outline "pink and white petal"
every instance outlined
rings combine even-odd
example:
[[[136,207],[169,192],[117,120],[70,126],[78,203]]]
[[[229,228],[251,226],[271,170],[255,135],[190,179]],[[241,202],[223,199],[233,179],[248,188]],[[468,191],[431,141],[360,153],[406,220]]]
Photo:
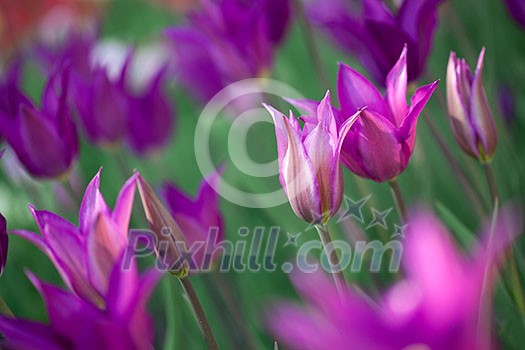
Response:
[[[289,143],[287,150],[282,162],[282,177],[286,185],[285,190],[293,210],[301,218],[308,222],[316,221],[322,217],[321,197],[320,199],[319,185],[316,175],[316,170],[313,165],[302,142],[298,131],[293,129],[287,120],[283,118],[283,122],[286,130]]]
[[[122,252],[127,244],[127,239],[119,233],[119,229],[111,218],[102,212],[96,220],[88,236],[87,243],[89,278],[93,285],[101,295],[105,295],[107,291],[110,275]]]
[[[395,121],[396,126],[400,126],[404,119],[408,108],[406,95],[408,75],[407,74],[407,45],[405,45],[399,59],[389,73],[386,79],[386,100],[389,106]]]
[[[483,48],[480,53],[472,85],[470,105],[471,105],[470,113],[470,119],[476,131],[478,137],[488,157],[492,155],[496,148],[498,139],[497,136],[497,130],[491,108],[490,108],[482,81],[482,76],[484,60],[485,48]]]
[[[99,214],[102,212],[108,213],[110,212],[100,191],[100,176],[102,169],[101,168],[87,186],[80,208],[79,215],[79,224],[80,232],[85,235],[89,233],[91,228]]]
[[[116,225],[119,229],[119,233],[127,237],[128,233],[129,225],[136,189],[136,175],[131,176],[123,186],[117,198],[115,206],[111,216]]]
[[[464,83],[459,81],[459,77],[458,70],[461,71],[460,64],[462,63],[456,57],[455,53],[451,51],[447,68],[447,79],[446,84],[448,113],[450,117],[452,130],[455,135],[456,140],[465,151],[476,157],[478,152],[476,147],[475,136],[471,127],[469,110],[462,95],[465,94],[465,90],[459,86]]]

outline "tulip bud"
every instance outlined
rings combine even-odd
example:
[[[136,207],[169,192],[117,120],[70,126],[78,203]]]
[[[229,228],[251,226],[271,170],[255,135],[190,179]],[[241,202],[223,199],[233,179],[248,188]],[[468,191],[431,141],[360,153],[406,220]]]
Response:
[[[275,125],[278,148],[278,159],[281,183],[289,199],[292,209],[298,217],[310,223],[326,223],[337,211],[340,207],[344,190],[341,166],[339,162],[342,143],[351,127],[361,112],[359,111],[351,117],[338,129],[331,104],[329,91],[317,108],[317,115],[305,117],[305,126],[302,130],[291,112],[289,118],[272,107],[264,105],[272,116]]]
[[[202,181],[196,197],[192,198],[175,186],[168,183],[163,186],[162,194],[174,219],[175,219],[182,231],[190,247],[196,242],[209,242],[215,245],[220,243],[224,238],[223,218],[219,206],[219,196],[212,186],[212,184],[216,184],[220,177],[221,172],[218,171],[211,174]],[[200,249],[194,253],[192,257],[197,269],[208,270],[213,262],[219,256],[208,256],[209,252],[204,249]]]
[[[456,54],[452,51],[449,58],[447,70],[447,101],[452,131],[457,142],[466,153],[484,163],[490,162],[497,146],[497,131],[492,112],[489,105],[485,91],[482,84],[482,73],[484,60],[485,48],[483,48],[479,56],[475,73],[473,75],[465,60],[456,58]]]
[[[184,245],[185,248],[186,240],[179,226],[161,202],[152,189],[142,176],[137,171],[136,175],[137,183],[141,200],[149,226],[156,238],[155,247],[157,255],[160,261],[168,266],[168,271],[180,278],[187,276],[189,272],[189,268],[186,262],[181,265],[182,260],[181,257],[186,252],[181,250]]]

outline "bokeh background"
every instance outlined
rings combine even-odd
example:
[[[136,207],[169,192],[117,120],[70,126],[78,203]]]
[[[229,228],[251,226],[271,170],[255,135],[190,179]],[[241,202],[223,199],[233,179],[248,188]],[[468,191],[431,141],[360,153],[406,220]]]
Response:
[[[407,169],[398,179],[409,204],[423,203],[433,208],[456,236],[459,245],[467,246],[482,221],[465,194],[464,190],[431,132],[427,120],[432,120],[437,130],[483,199],[482,207],[489,208],[490,203],[482,168],[460,151],[451,134],[445,106],[445,73],[450,49],[473,65],[481,48],[486,47],[484,83],[497,122],[500,142],[494,161],[495,176],[504,201],[523,201],[525,181],[525,30],[515,23],[501,0],[455,0],[444,2],[439,11],[439,23],[426,74],[420,80],[421,85],[438,79],[442,81],[420,119],[415,151]],[[146,159],[140,159],[125,150],[111,151],[93,147],[83,139],[81,145],[81,156],[76,170],[79,193],[102,165],[102,190],[110,207],[127,176],[136,168],[154,185],[170,180],[193,195],[202,179],[194,154],[195,127],[202,108],[178,83],[175,75],[169,82],[169,92],[177,111],[175,132],[168,148]],[[289,298],[299,300],[285,273],[278,268],[275,272],[236,272],[192,277],[220,345],[224,348],[232,348],[229,320],[233,317],[221,297],[221,290],[238,306],[238,312],[253,335],[258,348],[271,349],[274,341],[264,330],[263,320],[267,305],[276,299]],[[337,62],[344,62],[364,72],[356,60],[338,50],[320,33],[314,33],[329,86],[323,86],[317,75],[304,38],[300,20],[294,17],[287,36],[276,57],[272,78],[287,83],[309,98],[321,99],[327,88],[335,92]],[[173,9],[145,0],[116,0],[108,2],[101,18],[102,37],[140,46],[160,39],[163,28],[185,21],[180,8]],[[39,295],[23,273],[27,268],[43,279],[60,284],[60,279],[45,256],[29,243],[11,236],[7,270],[0,279],[0,294],[16,314],[23,318],[46,320],[46,313]],[[75,205],[61,205],[58,185],[51,182],[36,182],[19,175],[9,176],[10,167],[2,162],[0,176],[0,210],[8,220],[9,228],[37,229],[26,205],[33,202],[38,208],[53,210],[75,222],[77,217]],[[166,276],[150,301],[156,325],[156,348],[204,348],[204,343],[177,280]],[[239,240],[238,228],[247,227],[252,233],[254,227],[281,227],[276,259],[277,266],[294,259],[297,248],[284,245],[287,233],[303,232],[298,241],[318,239],[315,230],[305,231],[306,225],[295,216],[287,203],[275,208],[259,209],[244,208],[222,199],[221,208],[225,218],[227,239]],[[331,228],[336,237],[349,239],[361,233],[372,239],[389,240],[394,224],[400,224],[394,210],[388,217],[389,231],[376,226],[367,230],[365,225],[372,219],[371,206],[381,211],[394,206],[388,186],[361,179],[345,170],[345,194],[355,200],[372,195],[364,209],[365,224],[350,219],[342,223],[332,222]],[[231,118],[225,113],[215,122],[210,142],[215,162],[226,162],[225,179],[238,188],[253,192],[280,188],[277,176],[265,179],[246,176],[229,163],[227,141]],[[495,296],[496,329],[504,349],[519,349],[525,340],[524,321],[514,308],[506,292],[500,285]],[[263,163],[276,159],[276,142],[272,124],[258,122],[250,129],[246,147],[252,160]],[[382,271],[376,274],[364,273],[347,275],[373,294],[382,290],[397,277]],[[24,77],[24,88],[37,100],[45,79],[34,69],[29,68]],[[145,222],[137,201],[132,226],[141,227]],[[512,109],[504,112],[501,106],[501,94],[512,101]],[[524,238],[516,244],[515,253],[523,259]],[[193,6],[188,0],[184,6]]]

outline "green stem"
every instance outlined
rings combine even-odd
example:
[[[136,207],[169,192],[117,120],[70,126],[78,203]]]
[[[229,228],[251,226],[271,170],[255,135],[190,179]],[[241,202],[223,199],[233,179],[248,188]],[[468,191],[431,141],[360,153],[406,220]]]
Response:
[[[330,271],[334,279],[335,285],[338,291],[341,298],[344,298],[344,293],[347,288],[346,280],[342,268],[337,271],[333,270],[333,266],[338,266],[340,269],[340,260],[334,247],[329,252],[329,246],[332,245],[332,239],[326,225],[321,224],[315,226],[318,232],[326,254],[329,259],[331,271]]]
[[[179,279],[182,286],[184,290],[192,308],[194,315],[196,318],[200,329],[207,345],[209,350],[218,350],[218,346],[210,325],[207,319],[197,294],[189,278],[185,277]]]
[[[170,350],[177,348],[176,343],[176,321],[175,316],[177,312],[176,308],[176,304],[174,302],[174,289],[172,284],[172,280],[171,276],[164,277],[163,286],[163,290],[165,298],[166,304],[166,333],[164,341],[164,349]]]
[[[407,212],[405,202],[401,190],[397,181],[397,178],[395,178],[391,180],[390,179],[389,183],[394,201],[398,212],[399,216],[403,223],[407,223]]]
[[[313,30],[310,23],[306,17],[303,5],[301,0],[295,0],[294,4],[297,15],[302,26],[302,32],[310,55],[321,83],[327,89],[329,85],[326,73],[323,67],[322,63],[316,43]]]
[[[509,276],[512,288],[512,292],[514,297],[515,302],[523,316],[525,313],[525,298],[523,289],[521,283],[515,257],[514,255],[513,248],[511,247],[508,254],[508,264],[510,276]],[[487,163],[483,165],[487,182],[488,189],[489,189],[491,196],[493,202],[494,210],[497,210],[500,202],[500,196],[495,179],[493,169],[491,163]]]

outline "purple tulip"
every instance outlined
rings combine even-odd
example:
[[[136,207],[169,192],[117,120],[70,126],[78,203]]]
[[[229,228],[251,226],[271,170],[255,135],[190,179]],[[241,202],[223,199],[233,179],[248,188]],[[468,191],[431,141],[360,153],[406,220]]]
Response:
[[[128,130],[128,126],[129,102],[128,97],[122,90],[119,84],[110,80],[105,69],[101,68],[94,68],[89,76],[85,77],[78,75],[73,84],[73,89],[72,98],[82,124],[90,141],[96,144],[109,145],[116,144],[126,137]]]
[[[463,255],[451,240],[449,231],[431,214],[423,211],[412,217],[404,243],[403,256],[404,278],[396,283],[377,300],[368,299],[352,289],[347,289],[345,299],[340,299],[332,280],[321,272],[292,275],[294,284],[307,303],[305,308],[283,302],[269,312],[268,327],[277,338],[292,349],[347,349],[350,343],[352,348],[367,350],[421,349],[478,350],[491,349],[490,332],[490,304],[496,275],[492,266],[494,262],[498,262],[504,247],[510,243],[513,235],[519,234],[521,226],[515,216],[508,211],[499,217],[492,235],[486,229],[484,243],[473,247],[468,256]]]
[[[100,182],[100,170],[87,187],[79,212],[79,226],[77,227],[54,213],[29,207],[40,229],[42,236],[35,233],[21,230],[14,230],[13,233],[23,237],[31,242],[43,251],[53,263],[68,287],[79,296],[97,306],[104,305],[109,289],[111,272],[120,256],[128,243],[128,228],[135,190],[135,177],[130,178],[122,188],[117,200],[113,212],[108,208],[99,190]]]
[[[213,246],[223,241],[224,237],[224,231],[223,218],[219,206],[219,195],[210,184],[217,183],[220,177],[220,171],[212,174],[202,181],[196,198],[191,198],[172,184],[165,184],[162,190],[162,194],[167,204],[171,214],[179,226],[185,237],[189,248],[196,242],[209,242]],[[192,255],[192,259],[198,273],[199,268],[208,268],[211,264],[213,259],[207,257],[205,249],[201,248]]]
[[[78,143],[76,129],[70,117],[69,108],[67,104],[68,88],[68,73],[58,70],[50,75],[42,97],[41,108],[37,109],[25,95],[18,89],[18,72],[13,73],[4,81],[0,83],[0,131],[17,154],[18,158],[32,176],[40,178],[57,178],[65,176],[71,168],[78,155]]]
[[[278,159],[281,184],[287,195],[293,210],[298,217],[310,223],[324,223],[336,213],[340,207],[344,190],[342,173],[340,163],[341,148],[347,134],[361,112],[355,113],[338,128],[330,101],[330,95],[328,91],[325,97],[311,116],[305,118],[305,125],[302,131],[292,112],[289,118],[271,106],[264,105],[272,116],[275,125],[278,148]]]
[[[167,29],[166,36],[172,41],[175,54],[175,66],[181,80],[201,101],[206,102],[227,85],[239,80],[258,77],[267,76],[271,69],[275,48],[282,41],[288,25],[290,14],[290,0],[258,0],[254,1],[230,0],[213,1],[207,0],[198,12],[193,12],[188,15],[189,23],[186,27],[174,27]]]
[[[123,85],[128,96],[129,120],[128,141],[131,147],[137,154],[142,155],[153,152],[166,147],[170,140],[173,130],[173,122],[175,115],[175,111],[168,97],[166,96],[163,88],[166,70],[162,68],[150,82],[149,85],[142,93],[136,94]],[[127,71],[125,67],[123,74]]]
[[[490,162],[496,149],[498,139],[496,126],[490,106],[489,106],[485,90],[482,84],[482,75],[484,60],[485,49],[483,48],[480,53],[474,77],[465,60],[456,58],[456,54],[451,51],[447,69],[447,98],[448,112],[450,117],[451,127],[456,141],[466,153],[482,162]]]
[[[361,0],[357,1],[333,0],[312,0],[307,8],[307,12],[311,21],[325,30],[334,41],[343,49],[357,56],[360,61],[378,84],[384,84],[387,75],[391,68],[396,62],[405,44],[408,44],[408,81],[418,79],[425,69],[427,58],[431,50],[434,33],[437,25],[437,7],[443,0],[404,0],[398,12],[394,15],[381,0]]]
[[[434,91],[439,81],[419,88],[411,98],[411,107],[406,104],[407,75],[406,56],[407,51],[405,47],[397,63],[391,70],[387,78],[387,86],[385,99],[373,84],[362,75],[347,65],[340,64],[338,79],[338,93],[341,110],[333,109],[338,124],[342,124],[359,109],[368,106],[361,112],[361,116],[350,130],[344,141],[341,152],[341,160],[350,170],[359,176],[379,182],[391,180],[405,170],[414,148],[418,117]],[[310,111],[316,106],[317,102],[313,101],[302,101],[288,100],[298,108]]]
[[[38,322],[0,316],[0,331],[5,338],[0,342],[1,348],[14,349],[40,349],[44,350],[61,349],[90,349],[115,350],[136,349],[147,350],[152,348],[153,332],[152,322],[146,310],[146,302],[157,283],[160,275],[155,271],[149,272],[140,277],[135,263],[131,265],[129,269],[125,269],[120,259],[112,270],[110,278],[106,301],[103,308],[98,307],[72,293],[41,281],[28,271],[28,276],[43,298],[49,318],[49,325]]]
[[[505,3],[510,14],[515,20],[517,23],[523,27],[525,27],[525,1],[521,0],[504,0]]]

